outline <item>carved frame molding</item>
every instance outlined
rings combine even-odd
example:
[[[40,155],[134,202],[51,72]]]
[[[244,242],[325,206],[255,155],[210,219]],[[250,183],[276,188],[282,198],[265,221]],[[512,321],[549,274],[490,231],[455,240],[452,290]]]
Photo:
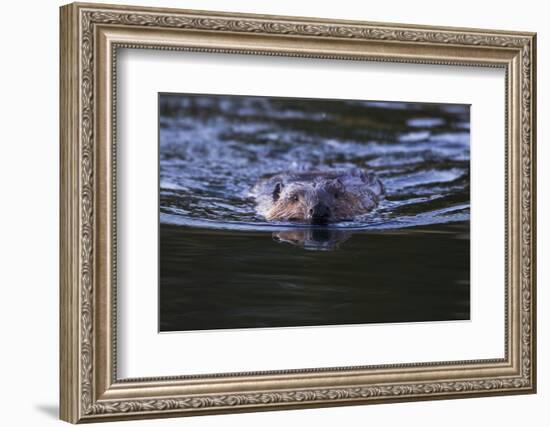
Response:
[[[327,20],[84,4],[70,4],[61,9],[61,419],[75,422],[303,407],[476,396],[505,393],[531,393],[535,391],[535,228],[535,34]],[[373,367],[343,367],[327,369],[166,378],[119,381],[116,377],[116,213],[114,177],[117,159],[113,148],[116,125],[116,52],[119,47],[181,50],[419,63],[505,67],[507,72],[507,231],[507,259],[506,356],[503,360],[465,361]],[[208,385],[207,391],[196,392],[195,385]],[[300,386],[284,384],[291,379]],[[274,381],[265,386],[266,377]]]

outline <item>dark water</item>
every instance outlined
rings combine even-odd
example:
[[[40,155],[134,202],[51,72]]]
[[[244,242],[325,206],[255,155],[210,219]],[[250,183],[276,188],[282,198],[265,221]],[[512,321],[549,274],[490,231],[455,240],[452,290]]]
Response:
[[[160,95],[160,331],[448,320],[469,320],[469,220],[470,186],[469,106],[456,105],[284,99],[251,97]],[[386,197],[375,211],[354,221],[318,227],[266,222],[256,214],[248,191],[261,176],[284,171],[359,167],[374,171],[386,186]]]

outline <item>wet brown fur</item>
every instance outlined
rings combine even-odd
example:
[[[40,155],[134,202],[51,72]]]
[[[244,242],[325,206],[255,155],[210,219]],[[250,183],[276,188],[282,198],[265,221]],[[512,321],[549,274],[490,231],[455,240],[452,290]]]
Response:
[[[258,212],[270,221],[301,221],[312,222],[312,209],[320,204],[327,207],[330,213],[327,222],[350,220],[371,210],[377,206],[380,197],[383,193],[383,186],[377,178],[361,169],[353,169],[349,171],[312,172],[280,174],[262,181],[254,187],[253,193],[256,197]]]

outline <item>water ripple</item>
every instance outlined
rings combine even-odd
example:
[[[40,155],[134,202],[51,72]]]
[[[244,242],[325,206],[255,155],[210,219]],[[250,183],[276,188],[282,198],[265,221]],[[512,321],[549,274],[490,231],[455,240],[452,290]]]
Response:
[[[284,230],[298,226],[281,223],[268,223],[254,212],[254,202],[249,196],[249,190],[262,176],[286,171],[362,167],[374,171],[385,184],[387,196],[375,211],[354,220],[329,226],[338,229],[362,230],[369,229],[391,229],[469,220],[470,137],[469,132],[469,107],[461,105],[418,104],[352,101],[294,100],[290,99],[228,96],[162,95],[160,106],[160,223],[219,229],[271,231]]]

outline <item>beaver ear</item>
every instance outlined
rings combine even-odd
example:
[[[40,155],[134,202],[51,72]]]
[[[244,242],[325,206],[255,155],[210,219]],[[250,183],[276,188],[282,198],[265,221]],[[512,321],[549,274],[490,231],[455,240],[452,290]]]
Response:
[[[272,193],[273,201],[277,201],[280,197],[280,194],[283,187],[283,185],[281,182],[277,182],[275,185],[275,186]]]

